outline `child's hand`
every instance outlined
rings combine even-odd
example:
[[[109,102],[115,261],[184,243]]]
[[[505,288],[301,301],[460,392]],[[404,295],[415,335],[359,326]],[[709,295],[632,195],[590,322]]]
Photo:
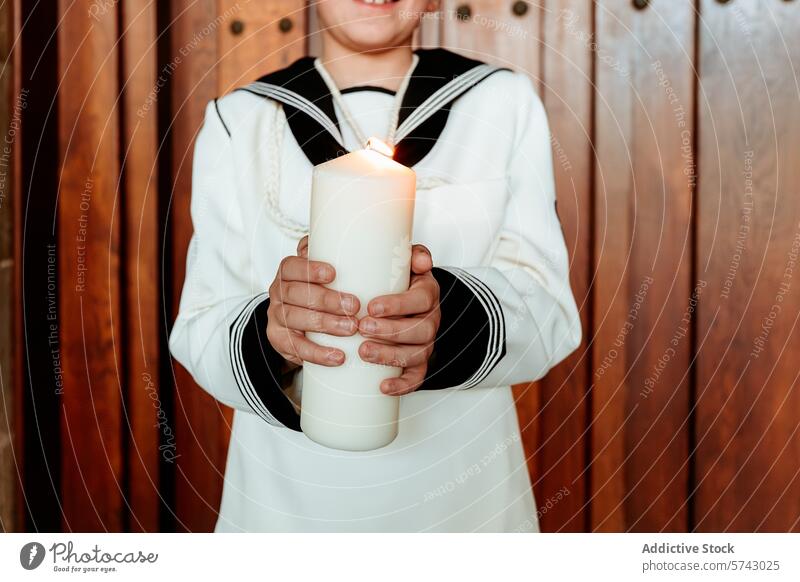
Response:
[[[404,368],[401,377],[384,380],[381,385],[382,392],[393,395],[400,395],[412,392],[420,386],[426,375],[428,363],[441,319],[439,304],[439,286],[431,271],[433,264],[430,252],[423,245],[413,245],[411,267],[412,272],[409,290],[403,293],[381,296],[370,301],[367,307],[369,315],[359,321],[359,330],[362,335],[377,341],[364,341],[359,348],[359,355],[364,361]]]
[[[354,316],[360,308],[359,299],[353,295],[327,289],[323,285],[335,279],[335,269],[328,263],[307,260],[308,237],[304,237],[298,245],[298,256],[284,257],[275,278],[269,289],[270,302],[268,312],[267,338],[275,350],[289,362],[300,365],[305,361],[328,366],[340,366],[345,360],[344,352],[336,348],[321,346],[305,337],[306,331],[321,332],[338,336],[351,336],[357,332],[357,322]]]

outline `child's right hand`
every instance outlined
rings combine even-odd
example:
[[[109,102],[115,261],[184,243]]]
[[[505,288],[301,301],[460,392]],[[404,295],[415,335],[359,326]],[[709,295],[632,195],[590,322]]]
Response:
[[[328,366],[338,366],[344,362],[345,355],[342,350],[318,345],[304,336],[307,331],[320,332],[338,336],[352,336],[358,329],[358,323],[355,317],[360,308],[358,297],[328,289],[322,285],[332,282],[335,277],[335,270],[329,263],[308,260],[308,236],[298,243],[298,255],[284,258],[281,262],[276,276],[269,289],[270,301],[268,311],[267,337],[273,348],[289,362],[300,366],[305,361]]]

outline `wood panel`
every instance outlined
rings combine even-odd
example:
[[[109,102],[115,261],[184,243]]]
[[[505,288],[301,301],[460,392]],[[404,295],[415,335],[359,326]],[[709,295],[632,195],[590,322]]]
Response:
[[[63,389],[63,377],[60,373],[60,341],[58,337],[58,322],[52,319],[59,314],[59,281],[57,263],[57,201],[60,160],[58,118],[53,97],[58,91],[59,72],[57,36],[53,37],[59,19],[57,3],[16,3],[22,10],[18,22],[27,23],[21,30],[19,50],[16,54],[20,67],[18,74],[20,95],[25,97],[24,126],[17,142],[20,150],[19,233],[21,240],[19,274],[23,310],[20,316],[25,340],[20,347],[23,352],[22,380],[19,389],[21,409],[19,416],[22,447],[17,452],[22,466],[25,519],[25,528],[34,531],[58,531],[62,527],[63,515],[60,492],[61,478],[61,449],[60,426],[62,414],[60,393]]]
[[[322,36],[320,32],[320,27],[316,7],[318,0],[309,0],[307,3],[307,38],[306,45],[307,53],[312,56],[320,56],[322,49]]]
[[[116,106],[119,72],[117,61],[117,15],[114,9],[90,18],[91,0],[59,1],[61,21],[58,30],[60,72],[62,83],[58,100],[60,149],[62,161],[58,206],[59,233],[60,333],[64,385],[62,400],[62,467],[61,488],[65,531],[120,531],[123,527],[120,341],[124,341],[120,325],[120,239],[117,192],[119,169],[119,135]]]
[[[24,465],[26,456],[24,411],[25,407],[24,389],[25,351],[23,315],[23,292],[22,259],[23,255],[22,218],[23,198],[22,194],[23,176],[23,139],[18,135],[12,148],[12,170],[13,174],[12,191],[14,210],[14,260],[13,287],[11,294],[15,308],[13,316],[14,336],[12,382],[14,425],[12,445],[14,455],[15,491],[15,513],[13,526],[15,531],[21,532],[26,531],[26,494],[23,488],[25,481]],[[12,67],[13,90],[16,95],[23,96],[22,69],[23,60],[19,50],[14,50],[6,63]],[[21,0],[14,0],[11,4],[11,28],[18,47],[21,40],[22,18]]]
[[[120,6],[122,60],[121,67],[123,162],[122,168],[123,206],[122,240],[124,261],[123,286],[124,345],[126,361],[125,386],[125,421],[127,442],[127,496],[130,513],[128,527],[134,531],[159,531],[159,459],[170,459],[174,440],[160,394],[159,275],[160,239],[158,205],[158,111],[151,103],[157,89],[157,18],[155,4],[147,0],[125,0]]]
[[[243,4],[238,0],[219,0],[218,14],[231,22],[220,30],[218,75],[219,93],[223,94],[240,85],[248,83],[270,71],[282,68],[306,54],[307,20],[306,2],[302,0],[286,0],[266,3],[252,2]]]
[[[472,0],[468,3],[457,0],[442,0],[441,5],[441,34],[440,43],[442,47],[459,52],[469,57],[504,66],[510,66],[526,72],[536,81],[540,81],[541,49],[540,29],[542,16],[540,3],[529,3],[525,14],[518,16],[512,10],[513,2],[504,0]],[[460,16],[459,9],[469,6],[469,17]]]
[[[629,0],[609,0],[596,3],[596,42],[593,46],[597,79],[595,143],[596,150],[594,247],[596,271],[594,302],[592,420],[590,472],[591,530],[686,530],[689,516],[683,500],[688,484],[688,423],[690,388],[687,371],[691,355],[691,329],[693,322],[691,267],[691,196],[696,178],[693,157],[693,7],[688,3],[652,0],[644,10],[637,10]]]
[[[13,5],[7,2],[0,6],[0,60],[4,65],[0,71],[0,135],[4,136],[4,142],[0,150],[0,532],[18,531],[20,524],[18,501],[18,471],[15,450],[18,416],[18,399],[20,395],[16,389],[19,371],[16,348],[20,343],[16,318],[18,311],[17,295],[14,290],[17,267],[17,216],[19,200],[14,197],[16,177],[15,165],[18,158],[16,145],[20,122],[18,103],[16,99],[16,85],[14,59],[11,50],[12,41],[16,38]]]
[[[580,310],[583,329],[590,330],[591,242],[592,202],[591,179],[593,159],[591,144],[592,120],[592,53],[570,27],[580,23],[592,27],[593,15],[592,0],[571,0],[559,3],[558,8],[544,11],[543,42],[543,98],[549,117],[559,215],[569,252],[572,289]],[[542,531],[584,531],[588,524],[586,471],[590,373],[589,333],[585,331],[581,347],[539,383],[540,399],[539,419],[538,472],[535,478],[537,501],[542,510],[540,525]]]
[[[167,234],[171,247],[171,260],[164,272],[166,282],[171,290],[171,307],[167,314],[167,325],[171,325],[176,315],[185,272],[186,253],[192,232],[190,213],[192,145],[197,132],[202,124],[206,102],[217,95],[217,31],[227,23],[218,20],[216,0],[184,0],[171,3],[170,49],[165,63],[180,62],[171,77],[171,147],[173,187],[170,193],[169,216]],[[180,366],[173,364],[175,388],[175,429],[177,445],[174,482],[174,511],[178,529],[192,531],[211,531],[216,521],[227,448],[229,422],[221,405],[195,385],[190,375]],[[215,22],[215,30],[202,37],[196,37],[197,30],[203,30]]]
[[[692,3],[652,0],[640,11],[628,0],[569,0],[529,2],[525,14],[514,15],[512,0],[444,0],[440,17],[426,19],[415,44],[455,49],[465,54],[529,72],[540,89],[549,115],[560,215],[570,253],[572,282],[584,326],[584,346],[540,383],[515,387],[519,415],[544,531],[800,530],[800,435],[795,411],[800,408],[798,350],[800,225],[800,106],[795,63],[800,62],[798,2],[698,0],[700,20]],[[14,258],[25,258],[18,273],[25,301],[25,378],[17,378],[16,431],[25,437],[25,486],[28,529],[87,531],[176,529],[209,532],[217,520],[232,412],[208,396],[163,351],[181,292],[189,237],[192,147],[208,100],[319,47],[305,1],[241,2],[230,0],[126,0],[103,7],[89,0],[27,5],[14,17],[26,21],[16,83],[28,91],[18,162],[23,172],[16,227],[26,246],[10,251],[8,182],[0,182],[0,288],[7,288]],[[10,325],[11,302],[0,300],[0,387],[7,398]],[[0,118],[7,125],[15,106],[4,68],[0,93],[10,97]],[[0,528],[16,521],[8,495],[0,496]],[[0,433],[0,472],[14,466],[7,437]],[[56,343],[51,343],[50,303],[57,297]],[[467,20],[455,16],[462,4],[472,9]],[[290,16],[292,29],[281,33],[279,20]],[[230,26],[236,19],[244,26],[238,35]]]
[[[701,180],[698,195],[698,245],[696,259],[699,276],[708,280],[708,289],[699,306],[697,384],[695,528],[704,531],[783,531],[800,529],[800,438],[796,413],[800,406],[797,352],[800,342],[797,330],[800,301],[797,278],[800,247],[800,171],[796,160],[800,141],[800,113],[796,63],[800,62],[800,15],[797,4],[743,0],[728,7],[708,0],[701,1],[700,50],[700,105],[699,112]]]

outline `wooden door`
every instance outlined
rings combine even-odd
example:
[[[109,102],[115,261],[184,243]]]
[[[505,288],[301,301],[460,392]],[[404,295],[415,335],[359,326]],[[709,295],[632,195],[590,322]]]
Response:
[[[570,255],[570,274],[585,333],[581,347],[540,382],[514,388],[528,464],[544,531],[800,530],[800,449],[797,344],[800,238],[800,87],[794,75],[800,59],[800,3],[759,0],[676,2],[672,0],[443,0],[440,16],[427,19],[414,42],[419,46],[442,46],[517,69],[533,79],[548,112],[560,217]],[[208,100],[320,47],[315,21],[305,1],[131,0],[106,4],[81,0],[51,3],[16,1],[20,47],[10,98],[24,96],[24,129],[18,137],[12,238],[7,213],[0,217],[0,285],[13,273],[20,290],[19,343],[13,393],[17,443],[24,493],[15,503],[27,529],[210,531],[217,519],[232,413],[192,383],[190,376],[169,358],[166,341],[183,283],[186,248],[192,233],[189,211],[192,147]],[[9,466],[9,447],[0,433],[0,463]],[[0,350],[5,388],[9,352]],[[16,329],[3,319],[0,342]],[[0,498],[0,516],[7,517],[9,496]]]
[[[798,43],[787,40],[800,35],[800,7],[793,3],[739,2],[729,7],[707,0],[700,5],[703,18],[699,31],[698,127],[701,176],[697,196],[697,246],[694,257],[697,276],[709,282],[699,304],[697,328],[696,413],[693,438],[695,467],[691,489],[694,527],[703,531],[797,531],[800,526],[800,445],[797,417],[800,401],[797,385],[800,364],[794,355],[799,345],[800,294],[797,279],[800,245],[800,169],[797,162],[800,145],[800,91],[794,74],[800,55]]]

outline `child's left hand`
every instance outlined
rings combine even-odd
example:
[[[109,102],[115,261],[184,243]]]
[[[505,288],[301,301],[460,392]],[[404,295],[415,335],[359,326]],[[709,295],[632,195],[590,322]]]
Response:
[[[439,286],[431,271],[433,264],[430,252],[422,245],[414,245],[412,249],[410,286],[407,292],[377,297],[370,301],[367,307],[369,315],[359,321],[359,333],[376,341],[364,341],[359,348],[359,355],[364,361],[405,368],[400,377],[383,380],[380,388],[383,393],[397,396],[413,392],[422,384],[427,371],[428,361],[433,350],[433,343],[440,325]]]

